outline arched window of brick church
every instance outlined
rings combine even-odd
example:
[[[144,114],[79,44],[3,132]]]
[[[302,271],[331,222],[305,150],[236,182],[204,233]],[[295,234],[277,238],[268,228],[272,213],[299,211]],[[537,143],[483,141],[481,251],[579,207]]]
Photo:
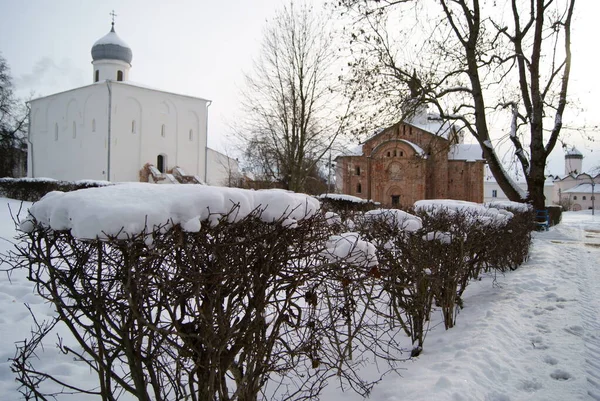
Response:
[[[387,153],[387,157],[391,157],[391,153],[389,150]]]
[[[577,200],[577,196],[574,196],[573,199],[576,200]]]
[[[361,183],[357,183],[356,192],[358,193],[362,193],[362,187]]]
[[[400,157],[401,157],[405,156],[403,155],[403,151],[400,151]]]
[[[117,72],[117,81],[123,81],[123,71],[119,70]]]
[[[161,154],[157,156],[157,168],[161,173],[165,173],[167,169],[167,160],[166,155],[162,154]]]
[[[397,155],[397,150],[394,150],[394,157],[398,156]]]
[[[98,82],[99,80],[99,70],[95,70],[95,75],[94,82]]]
[[[59,124],[55,123],[54,131],[55,141],[58,141],[59,137],[58,130],[58,125]]]
[[[72,137],[75,138],[76,138],[76,123],[74,120],[72,123]]]
[[[582,196],[582,200],[586,200],[586,196]]]
[[[166,129],[165,124],[162,124],[161,129],[161,136],[164,137],[166,136]]]
[[[360,166],[356,166],[355,169],[355,175],[359,176],[361,174],[361,170]]]
[[[95,119],[92,119],[91,128],[92,132],[96,132],[96,123]]]

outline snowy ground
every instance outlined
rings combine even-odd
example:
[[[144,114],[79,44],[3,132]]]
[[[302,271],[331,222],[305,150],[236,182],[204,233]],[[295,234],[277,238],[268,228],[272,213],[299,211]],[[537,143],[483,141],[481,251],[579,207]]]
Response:
[[[530,260],[518,270],[495,278],[489,277],[471,284],[463,297],[465,306],[458,317],[457,326],[448,332],[438,325],[428,334],[424,351],[418,359],[399,365],[399,374],[390,373],[375,389],[370,398],[377,401],[466,400],[506,401],[527,400],[600,400],[600,216],[592,216],[588,211],[564,213],[562,224],[546,232],[535,234]],[[52,310],[37,299],[30,284],[22,273],[12,274],[11,281],[4,275],[0,276],[0,399],[10,401],[20,399],[7,359],[14,355],[14,342],[27,338],[32,323],[25,302],[38,314],[49,314]],[[88,372],[71,360],[56,357],[52,343],[47,345],[48,356],[40,356],[54,373],[61,373],[80,383],[90,380]],[[0,198],[0,252],[9,248],[14,229],[6,204],[17,210],[19,202]],[[332,382],[321,399],[337,401],[352,401],[362,399],[351,393],[342,393]]]

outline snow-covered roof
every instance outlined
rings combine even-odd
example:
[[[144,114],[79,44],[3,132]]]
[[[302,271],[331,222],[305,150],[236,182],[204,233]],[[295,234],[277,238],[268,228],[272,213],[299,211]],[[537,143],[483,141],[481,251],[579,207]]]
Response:
[[[185,231],[196,232],[200,230],[201,224],[215,224],[222,216],[227,215],[237,204],[237,210],[228,216],[228,221],[239,221],[257,209],[262,210],[261,219],[270,222],[285,218],[284,224],[291,227],[297,221],[313,215],[320,207],[319,201],[310,196],[277,189],[254,191],[235,188],[214,187],[201,185],[161,185],[141,183],[124,183],[119,185],[85,189],[66,193],[58,191],[50,192],[30,208],[30,214],[41,224],[55,230],[70,230],[73,236],[83,239],[106,238],[110,236],[125,238],[162,227],[163,231],[176,224],[180,224]],[[34,227],[31,220],[26,220],[20,224],[23,231],[31,231]]]
[[[452,131],[452,122],[441,120],[438,114],[422,111],[419,113],[406,119],[405,123],[413,126],[422,130],[443,138],[448,139],[450,134]]]
[[[483,156],[482,150],[479,144],[457,144],[451,146],[448,155],[448,160],[458,160],[475,161],[486,160]]]
[[[583,158],[583,154],[578,150],[574,147],[570,149],[565,153],[565,157],[574,158]]]
[[[572,194],[581,193],[590,193],[588,194],[594,193],[598,193],[600,190],[600,185],[597,184],[593,185],[590,183],[581,183],[583,184],[576,185],[576,186],[566,190],[562,191],[563,194],[568,193],[574,193]]]
[[[113,26],[110,32],[95,42],[91,49],[91,53],[93,61],[107,59],[116,60],[120,60],[130,64],[132,60],[132,50],[116,33]]]

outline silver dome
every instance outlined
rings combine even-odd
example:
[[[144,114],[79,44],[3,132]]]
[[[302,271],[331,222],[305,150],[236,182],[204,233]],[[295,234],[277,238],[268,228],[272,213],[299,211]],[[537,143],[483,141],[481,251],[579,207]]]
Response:
[[[99,40],[95,42],[91,50],[92,59],[94,61],[106,59],[119,60],[131,64],[132,58],[132,50],[116,33],[113,26],[110,32]]]

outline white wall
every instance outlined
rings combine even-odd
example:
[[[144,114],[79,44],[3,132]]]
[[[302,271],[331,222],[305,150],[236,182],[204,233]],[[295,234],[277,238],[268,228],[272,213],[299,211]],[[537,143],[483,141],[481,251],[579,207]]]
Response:
[[[229,183],[231,179],[235,180],[239,175],[239,168],[238,161],[212,149],[208,148],[207,151],[207,178],[206,182],[210,185],[221,186],[227,186],[234,185],[234,182]]]
[[[96,84],[30,101],[31,115],[29,133],[28,166],[28,177],[47,177],[65,180],[75,180],[84,179],[107,180],[107,170],[108,92],[104,84]]]
[[[113,113],[111,147],[111,181],[139,181],[139,170],[147,163],[157,165],[157,156],[166,155],[167,169],[179,166],[189,175],[197,175],[205,180],[205,151],[207,139],[207,100],[148,89],[123,82],[112,82],[113,94]],[[132,122],[136,127],[132,133]]]
[[[207,100],[158,91],[122,82],[111,81],[80,88],[32,101],[30,137],[33,144],[30,151],[29,176],[71,180],[88,179],[118,181],[139,181],[139,172],[146,163],[157,164],[157,155],[165,155],[168,169],[179,166],[188,174],[206,179]],[[54,129],[56,123],[58,127],[58,140],[55,140]],[[73,122],[77,133],[73,139]],[[110,134],[110,153],[107,145]],[[110,112],[110,131],[109,126],[109,108]],[[95,130],[91,129],[95,122]]]
[[[509,200],[505,194],[501,189],[499,185],[494,178],[484,179],[484,202],[500,201]],[[553,185],[551,181],[547,180],[544,187],[544,194],[546,198],[546,205],[553,205],[554,194]],[[517,182],[518,186],[525,191],[527,191],[527,184],[524,182]],[[496,197],[493,196],[493,191],[496,191]]]

